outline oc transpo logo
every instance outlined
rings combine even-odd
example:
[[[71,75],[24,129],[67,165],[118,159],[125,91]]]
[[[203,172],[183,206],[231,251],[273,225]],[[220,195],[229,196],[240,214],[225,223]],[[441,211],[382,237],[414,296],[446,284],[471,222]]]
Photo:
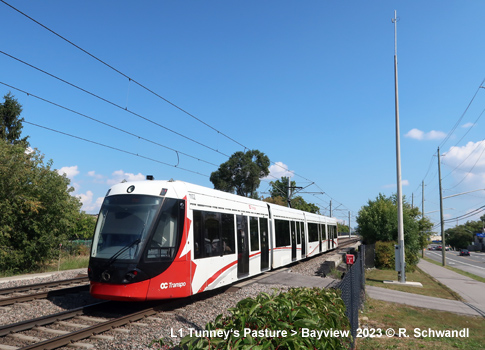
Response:
[[[181,288],[186,286],[186,282],[179,282],[175,283],[171,282],[162,282],[160,285],[160,289],[164,290],[165,289],[177,288]]]

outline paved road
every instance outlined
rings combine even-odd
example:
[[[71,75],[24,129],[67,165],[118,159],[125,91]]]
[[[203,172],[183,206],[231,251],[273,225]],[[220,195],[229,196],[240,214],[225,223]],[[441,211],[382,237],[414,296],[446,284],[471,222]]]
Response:
[[[459,256],[459,252],[455,251],[447,251],[445,255],[447,265],[456,268],[466,271],[481,277],[485,278],[485,253],[481,252],[470,252],[470,256]],[[425,250],[425,257],[432,259],[441,263],[442,261],[442,251],[433,251]]]
[[[459,301],[443,299],[396,291],[378,287],[366,286],[366,291],[371,298],[414,306],[451,312],[485,317],[485,283],[478,282],[470,278],[423,260],[421,260],[418,265],[421,269],[460,295],[465,301]],[[419,288],[410,286],[409,288]]]

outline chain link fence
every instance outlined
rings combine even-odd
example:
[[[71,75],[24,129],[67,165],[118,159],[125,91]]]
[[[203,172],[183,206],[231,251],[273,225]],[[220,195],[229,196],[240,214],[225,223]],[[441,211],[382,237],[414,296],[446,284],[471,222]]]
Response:
[[[346,315],[350,322],[351,328],[351,332],[353,339],[351,346],[353,350],[355,346],[355,341],[359,324],[359,310],[363,303],[365,298],[365,271],[364,267],[365,253],[365,246],[360,246],[359,251],[352,253],[354,256],[354,263],[346,273],[343,278],[335,287],[336,289],[340,289],[342,298],[346,306]]]

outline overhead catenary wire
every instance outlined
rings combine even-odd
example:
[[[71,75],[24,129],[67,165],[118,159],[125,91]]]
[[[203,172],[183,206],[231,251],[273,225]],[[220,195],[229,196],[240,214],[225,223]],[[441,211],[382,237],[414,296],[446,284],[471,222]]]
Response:
[[[251,149],[214,127],[177,105],[131,77],[117,69],[105,61],[94,55],[55,31],[3,0],[0,1],[4,4],[48,31],[76,48],[97,61],[124,77],[131,83],[132,82],[157,97],[194,119],[216,132],[220,135],[230,140],[245,149]],[[182,134],[168,128],[145,117],[115,103],[90,92],[40,69],[2,51],[0,53],[4,54],[16,60],[53,77],[92,96],[145,120],[178,135],[179,136],[196,143],[202,146],[227,157],[230,157],[228,155]],[[314,182],[301,175],[293,172],[292,173],[297,176],[307,181]],[[271,160],[271,163],[288,171],[290,170]]]
[[[158,163],[175,168],[192,173],[206,177],[210,176],[188,169],[182,168],[176,165],[174,165],[158,160],[132,152],[124,150],[98,142],[77,136],[37,124],[24,120],[23,122],[27,124],[57,133],[73,138],[90,143],[107,148],[120,152],[135,156]]]
[[[1,84],[18,91],[26,94],[31,97],[35,98],[75,114],[93,121],[111,128],[129,135],[145,141],[175,152],[178,156],[180,154],[205,163],[215,166],[217,165],[208,161],[199,158],[180,151],[154,141],[148,139],[125,130],[87,115],[66,107],[46,99],[26,91],[5,83],[0,81],[0,85]]]
[[[0,0],[3,3],[27,18],[63,40],[112,70],[121,75],[130,81],[164,101],[199,122],[215,131],[222,136],[223,136],[246,149],[250,149],[209,124],[198,118],[184,109],[162,96],[157,93],[114,67],[103,60],[92,54],[78,45],[33,18],[25,13],[16,8],[10,4],[3,0]]]
[[[146,121],[151,123],[188,140],[229,158],[230,156],[220,151],[202,143],[196,140],[171,129],[144,116],[131,110],[121,106],[109,100],[91,92],[70,82],[31,64],[5,52],[0,50],[0,53],[34,69],[81,91],[102,101],[120,109]],[[271,162],[272,164],[292,173],[296,176],[300,177],[307,181],[312,182],[312,181],[284,167],[276,162]]]
[[[40,72],[58,80],[64,83],[100,100],[111,105],[129,113],[137,117],[155,125],[190,141],[206,148],[222,155],[229,157],[230,156],[198,141],[171,129],[142,115],[121,106],[109,100],[80,87],[44,70],[40,68],[26,62],[1,50],[0,53],[15,60],[32,68]]]

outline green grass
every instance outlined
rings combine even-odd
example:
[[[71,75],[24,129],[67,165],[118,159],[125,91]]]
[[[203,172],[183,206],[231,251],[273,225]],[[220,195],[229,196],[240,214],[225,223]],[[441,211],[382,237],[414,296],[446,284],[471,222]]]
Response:
[[[485,317],[463,316],[448,312],[425,309],[385,302],[367,298],[364,310],[360,318],[359,324],[361,328],[367,327],[374,330],[381,329],[383,337],[365,338],[357,338],[356,349],[362,350],[385,349],[434,349],[438,350],[465,349],[483,349],[485,345],[485,339],[482,332],[485,327]],[[418,328],[422,330],[456,330],[469,329],[469,337],[431,338],[415,338],[414,331]],[[398,332],[399,328],[405,328],[407,337],[386,337],[385,332],[389,327]]]
[[[69,257],[66,259],[61,259],[60,270],[67,270],[83,268],[87,268],[88,266],[89,260],[89,256],[75,256],[73,257]]]
[[[448,299],[457,300],[461,300],[459,295],[436,280],[418,268],[417,267],[415,272],[406,273],[406,281],[420,282],[423,286],[423,287],[397,285],[393,284],[386,284],[382,281],[389,280],[397,280],[397,272],[393,270],[384,270],[374,269],[366,270],[365,276],[367,285],[379,287],[416,294]]]
[[[66,255],[61,256],[60,265],[58,260],[53,260],[48,264],[40,266],[36,269],[32,271],[28,272],[23,272],[19,274],[29,274],[49,272],[56,271],[62,271],[83,268],[87,268],[89,261],[89,256],[85,255],[72,255],[74,256]],[[17,274],[15,274],[5,272],[1,272],[0,277],[10,277]]]

